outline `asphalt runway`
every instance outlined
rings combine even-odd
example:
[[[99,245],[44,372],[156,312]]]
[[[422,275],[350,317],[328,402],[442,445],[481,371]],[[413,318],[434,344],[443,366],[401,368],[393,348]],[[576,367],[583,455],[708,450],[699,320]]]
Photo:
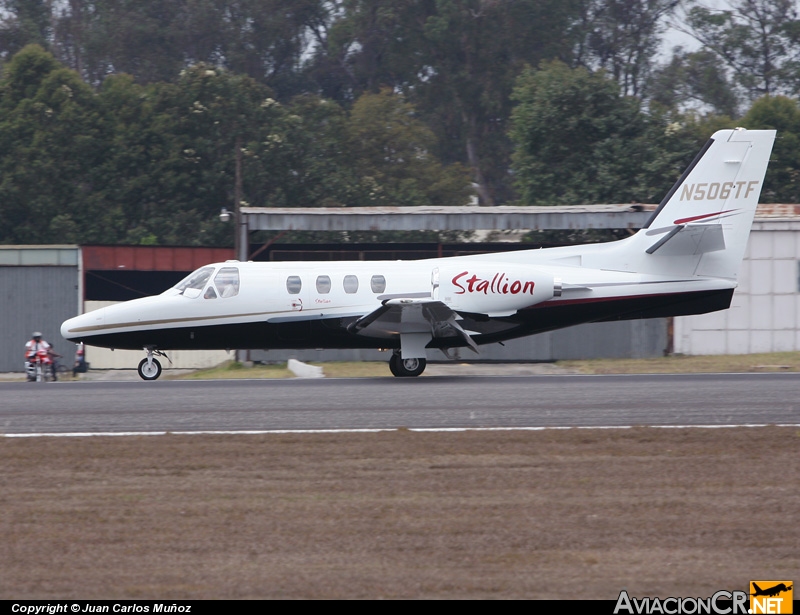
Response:
[[[651,426],[800,424],[800,374],[796,373],[743,374],[480,377],[428,377],[417,379],[389,378],[116,382],[0,383],[0,432],[9,435],[51,433],[215,432],[305,430],[428,428],[499,428]]]

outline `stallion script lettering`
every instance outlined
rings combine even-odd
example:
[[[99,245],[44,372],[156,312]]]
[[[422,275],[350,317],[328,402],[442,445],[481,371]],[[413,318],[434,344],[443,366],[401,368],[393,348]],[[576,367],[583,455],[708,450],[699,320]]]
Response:
[[[460,289],[454,292],[457,294],[475,293],[492,294],[534,294],[534,281],[511,280],[505,273],[495,273],[491,280],[480,278],[475,273],[466,279],[463,279],[470,275],[469,270],[458,274],[452,278],[452,284]]]

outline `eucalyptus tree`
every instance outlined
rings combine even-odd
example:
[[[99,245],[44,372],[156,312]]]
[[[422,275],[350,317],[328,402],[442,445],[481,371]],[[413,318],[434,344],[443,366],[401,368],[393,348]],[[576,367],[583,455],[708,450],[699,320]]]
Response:
[[[685,111],[693,110],[705,113],[709,112],[734,118],[739,116],[741,101],[734,85],[729,80],[727,72],[713,52],[702,48],[696,51],[686,51],[680,47],[675,48],[669,62],[655,70],[652,76],[648,90],[648,100],[668,108]]]
[[[574,59],[571,65],[604,70],[616,80],[623,93],[636,96],[644,96],[666,26],[666,19],[674,13],[681,0],[584,0],[581,4],[580,20],[574,27],[577,40]]]
[[[47,0],[0,0],[0,58],[9,58],[29,44],[37,44],[45,49],[48,45],[52,35],[51,2]]]
[[[383,86],[403,92],[437,136],[437,155],[444,163],[461,162],[468,167],[482,204],[490,205],[512,198],[507,169],[511,146],[507,136],[507,122],[511,108],[510,95],[514,79],[526,62],[534,64],[547,57],[569,57],[573,47],[568,31],[579,5],[579,0],[394,0],[344,0],[328,31],[327,45],[319,47],[313,66],[318,76],[328,67],[341,79],[323,91],[343,102],[351,103],[364,91],[375,93]]]
[[[795,0],[729,0],[729,9],[713,10],[697,4],[689,10],[687,18],[688,30],[730,73],[732,80],[741,90],[747,100],[752,101],[763,95],[800,94],[800,7]]]

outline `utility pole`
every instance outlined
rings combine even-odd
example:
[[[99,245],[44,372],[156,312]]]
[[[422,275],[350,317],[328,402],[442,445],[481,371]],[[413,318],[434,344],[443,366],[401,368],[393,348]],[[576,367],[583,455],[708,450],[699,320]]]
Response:
[[[243,157],[241,136],[237,136],[235,143],[235,185],[234,189],[235,225],[235,255],[237,260],[244,262],[248,261],[249,243],[248,226],[246,220],[241,211],[241,205],[243,189],[242,170],[242,161]],[[235,361],[240,362],[249,361],[250,357],[249,351],[235,350]]]
[[[249,245],[248,226],[247,222],[241,211],[241,205],[243,189],[242,168],[243,161],[242,144],[242,140],[241,136],[237,136],[235,144],[235,183],[234,192],[235,224],[235,255],[237,260],[245,263],[248,259]]]

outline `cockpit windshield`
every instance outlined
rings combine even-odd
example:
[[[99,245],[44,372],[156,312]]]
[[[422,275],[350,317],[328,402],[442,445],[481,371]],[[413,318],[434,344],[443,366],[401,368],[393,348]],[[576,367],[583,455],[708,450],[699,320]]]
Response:
[[[215,274],[215,267],[207,266],[197,270],[166,292],[170,294],[179,294],[189,298],[195,298],[202,295],[206,299],[226,298],[238,295],[240,281],[239,268],[230,266],[221,267]]]
[[[204,267],[197,270],[185,278],[174,287],[177,290],[182,294],[186,294],[186,290],[195,290],[195,293],[189,293],[195,296],[204,288],[214,271],[214,267]]]

